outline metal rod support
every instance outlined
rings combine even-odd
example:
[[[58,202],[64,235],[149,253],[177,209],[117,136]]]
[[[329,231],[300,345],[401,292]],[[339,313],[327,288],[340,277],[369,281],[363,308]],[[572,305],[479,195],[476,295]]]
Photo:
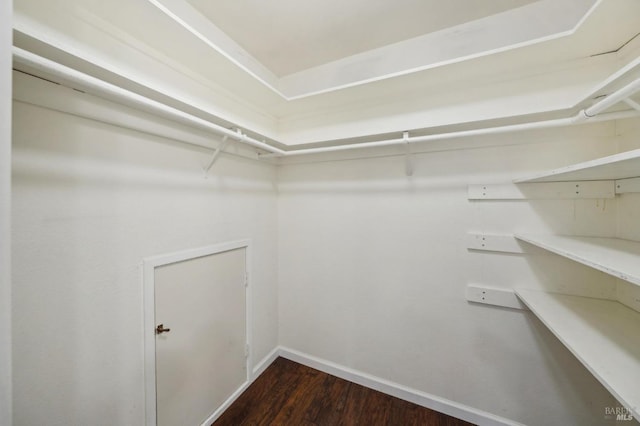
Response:
[[[403,139],[405,142],[405,172],[408,177],[413,175],[413,165],[411,155],[410,145],[409,138],[409,132],[405,131],[404,133],[403,131]]]
[[[625,99],[624,99],[623,103],[624,102],[631,107],[640,112],[640,104],[636,102],[629,98]]]
[[[206,167],[203,169],[205,176],[209,171],[221,153],[225,150],[229,143],[229,137],[228,135],[224,135],[222,140],[213,155],[212,158]]]

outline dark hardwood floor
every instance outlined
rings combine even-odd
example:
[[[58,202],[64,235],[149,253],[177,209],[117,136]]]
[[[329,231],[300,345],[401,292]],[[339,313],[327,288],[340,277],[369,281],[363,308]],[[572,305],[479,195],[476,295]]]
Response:
[[[387,395],[279,357],[231,406],[213,425],[217,426],[264,425],[320,426],[331,425],[361,425],[365,426],[384,425],[408,426],[413,425],[455,426],[470,425],[466,422]]]

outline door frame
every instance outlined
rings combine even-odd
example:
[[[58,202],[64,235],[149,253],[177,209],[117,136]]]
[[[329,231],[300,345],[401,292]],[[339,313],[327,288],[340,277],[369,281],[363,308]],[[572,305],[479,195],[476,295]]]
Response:
[[[155,329],[156,325],[155,312],[155,268],[183,261],[207,256],[238,249],[245,249],[245,275],[246,343],[247,347],[246,366],[246,380],[221,406],[216,409],[205,423],[209,423],[217,418],[247,387],[251,379],[252,353],[252,286],[250,285],[252,260],[251,253],[251,239],[246,239],[218,244],[149,257],[143,259],[143,304],[144,328],[143,332],[144,340],[145,419],[145,426],[157,426],[156,387],[156,340]]]

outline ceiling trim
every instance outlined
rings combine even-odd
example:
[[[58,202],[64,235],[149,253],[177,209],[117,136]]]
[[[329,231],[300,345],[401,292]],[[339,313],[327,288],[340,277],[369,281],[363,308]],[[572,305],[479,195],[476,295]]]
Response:
[[[277,94],[286,100],[294,100],[447,65],[572,35],[603,0],[543,0],[508,11],[351,56],[279,78],[185,0],[147,0],[188,31]]]
[[[147,0],[152,4],[195,36],[253,77],[280,95],[285,97],[279,90],[279,82],[278,77],[222,31],[186,1],[180,0]]]

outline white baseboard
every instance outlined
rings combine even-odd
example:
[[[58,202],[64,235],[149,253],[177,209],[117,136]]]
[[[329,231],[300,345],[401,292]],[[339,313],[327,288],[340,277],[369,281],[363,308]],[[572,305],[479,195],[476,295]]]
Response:
[[[258,363],[253,369],[250,380],[246,382],[217,409],[201,426],[209,425],[215,421],[279,356],[301,364],[386,394],[481,426],[524,426],[517,422],[443,398],[413,389],[375,376],[288,348],[280,346],[275,348]]]
[[[371,375],[339,365],[335,363],[284,347],[279,347],[279,356],[338,377],[401,399],[481,426],[523,426],[522,424],[443,398],[423,392]]]
[[[254,368],[252,372],[252,382],[264,372],[280,355],[280,347],[276,347],[259,362]]]
[[[200,425],[203,426],[209,426],[219,418],[231,405],[249,386],[253,380],[247,380],[222,404]]]
[[[201,426],[209,426],[218,419],[255,380],[277,359],[280,354],[280,348],[276,347],[255,366],[252,371],[249,379],[244,383],[217,409],[203,422]]]

